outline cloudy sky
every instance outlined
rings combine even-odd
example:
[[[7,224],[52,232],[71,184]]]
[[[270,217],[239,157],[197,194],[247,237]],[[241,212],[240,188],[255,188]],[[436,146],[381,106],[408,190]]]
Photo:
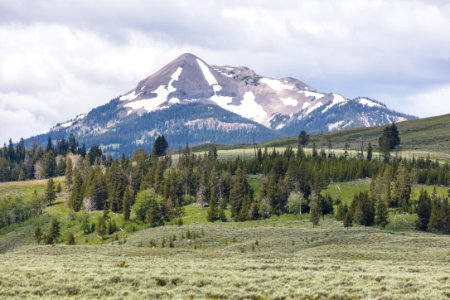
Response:
[[[184,52],[192,52],[211,64],[246,65],[260,74],[273,77],[295,77],[323,92],[339,92],[347,97],[368,96],[378,100],[399,111],[425,117],[450,112],[450,2],[443,0],[343,0],[285,1],[259,0],[122,1],[90,0],[1,0],[0,6],[0,142],[11,137],[15,140],[46,131],[53,125],[82,113],[134,88],[138,81],[149,75]]]

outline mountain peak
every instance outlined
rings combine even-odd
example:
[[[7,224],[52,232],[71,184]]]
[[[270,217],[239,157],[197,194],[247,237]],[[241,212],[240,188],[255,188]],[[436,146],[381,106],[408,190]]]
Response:
[[[51,130],[52,136],[64,137],[71,133],[75,134],[84,142],[101,144],[105,146],[120,144],[122,151],[129,151],[145,144],[151,145],[156,134],[164,134],[172,145],[178,146],[187,143],[215,142],[226,143],[248,141],[248,137],[254,135],[256,140],[262,140],[281,135],[295,135],[301,130],[312,132],[337,130],[356,127],[380,125],[415,118],[390,110],[382,103],[367,97],[350,99],[335,93],[323,93],[292,77],[276,78],[260,75],[246,66],[239,67],[210,65],[192,53],[183,53],[155,73],[140,81],[136,87],[116,100],[94,109],[87,114],[57,125]],[[42,135],[42,143],[47,142],[46,136]]]
[[[173,66],[182,67],[186,65],[192,65],[198,62],[196,61],[201,59],[195,55],[191,53],[183,53],[168,64],[164,67],[164,68],[168,66]]]

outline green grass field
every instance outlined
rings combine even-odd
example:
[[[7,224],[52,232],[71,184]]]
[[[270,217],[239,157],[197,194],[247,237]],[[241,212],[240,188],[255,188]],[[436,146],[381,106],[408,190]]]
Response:
[[[44,215],[0,231],[0,299],[42,298],[107,299],[446,299],[450,298],[450,236],[413,231],[415,218],[411,215],[390,215],[390,224],[384,229],[357,226],[346,229],[335,219],[327,217],[313,228],[307,215],[283,215],[260,221],[206,223],[207,209],[192,204],[184,207],[183,226],[171,225],[151,228],[141,225],[124,225],[120,215],[112,215],[121,229],[118,234],[103,239],[95,233],[83,235],[78,219],[82,213],[72,214],[64,204],[64,192],[54,205],[47,208]],[[47,226],[53,216],[58,218],[63,226],[61,243],[54,246],[37,245],[31,236],[36,225]],[[45,181],[0,185],[1,194],[30,195],[35,189],[43,193]],[[353,193],[368,188],[368,180],[363,180],[330,186],[327,191],[334,196],[341,192],[344,202],[351,198]],[[69,232],[75,232],[77,246],[64,245],[64,237]],[[94,219],[102,212],[90,212],[89,216]],[[256,180],[249,180],[252,187],[258,188]],[[443,188],[438,188],[439,194],[447,191]]]

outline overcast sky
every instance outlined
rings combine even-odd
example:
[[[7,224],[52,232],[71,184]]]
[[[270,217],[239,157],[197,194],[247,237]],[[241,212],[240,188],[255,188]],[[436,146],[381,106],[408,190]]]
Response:
[[[166,0],[162,1],[48,0],[0,0],[0,142],[45,132],[58,122],[64,121],[104,103],[134,88],[138,82],[184,52],[194,53],[210,64],[245,65],[262,75],[273,77],[295,77],[323,92],[338,92],[349,98],[367,96],[383,102],[393,109],[422,117],[450,113],[450,1],[438,0],[408,0],[402,1],[384,0],[348,0],[280,1],[268,0],[178,1]]]

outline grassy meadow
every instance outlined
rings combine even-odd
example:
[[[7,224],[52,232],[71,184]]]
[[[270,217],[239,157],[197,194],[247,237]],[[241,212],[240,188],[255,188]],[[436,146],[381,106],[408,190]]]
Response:
[[[94,221],[102,212],[71,213],[65,205],[66,194],[62,193],[55,204],[46,208],[45,214],[20,224],[3,228],[0,232],[0,299],[45,298],[102,299],[446,299],[450,298],[450,236],[412,231],[415,219],[412,215],[390,215],[390,224],[384,229],[357,226],[345,229],[341,223],[330,217],[321,220],[319,226],[312,227],[308,215],[283,215],[264,220],[240,222],[206,223],[207,209],[192,205],[185,206],[182,226],[168,224],[161,227],[151,228],[137,224],[125,225],[120,215],[111,214],[120,228],[119,233],[103,238],[94,233],[83,234],[79,220],[85,213]],[[59,244],[54,246],[38,245],[32,238],[34,228],[39,225],[45,230],[53,216],[60,220],[62,231]],[[35,189],[40,193],[44,192],[45,181],[0,184],[1,195],[30,195]],[[353,193],[368,188],[368,180],[330,185],[327,191],[335,197],[339,192],[345,202],[350,200]],[[75,232],[77,246],[64,245],[68,232]],[[257,180],[250,180],[250,184],[256,189]],[[437,192],[446,193],[442,187]]]

